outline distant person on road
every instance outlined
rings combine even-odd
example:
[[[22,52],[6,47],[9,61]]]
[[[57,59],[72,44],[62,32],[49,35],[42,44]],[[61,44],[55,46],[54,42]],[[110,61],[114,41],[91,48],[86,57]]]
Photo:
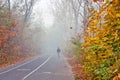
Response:
[[[58,57],[60,57],[60,53],[61,51],[59,47],[57,49]]]

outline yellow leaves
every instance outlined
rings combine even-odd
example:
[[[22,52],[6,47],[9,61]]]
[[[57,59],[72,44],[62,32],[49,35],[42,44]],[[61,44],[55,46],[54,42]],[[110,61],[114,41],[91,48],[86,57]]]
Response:
[[[114,18],[114,14],[110,13],[112,12],[107,12],[107,14],[109,18],[112,17]]]
[[[86,59],[89,60],[91,59],[91,56],[86,56]],[[93,59],[93,58],[92,57],[92,59]]]
[[[99,80],[112,80],[112,78],[114,75],[114,73],[112,72],[117,72],[118,70],[117,69],[119,65],[120,56],[119,52],[120,54],[120,3],[119,5],[115,5],[118,4],[120,1],[120,0],[113,0],[114,4],[107,0],[107,3],[103,4],[103,5],[99,11],[93,11],[91,12],[95,12],[89,22],[88,26],[89,26],[86,32],[85,37],[85,41],[82,46],[83,46],[84,51],[85,59],[86,62],[83,62],[85,67],[87,67],[86,72],[90,73],[97,79],[98,79],[99,76]],[[119,73],[117,77],[116,75],[113,79],[114,80],[118,80],[120,76],[120,74]],[[95,73],[92,73],[90,72],[93,72],[98,71],[96,76]],[[100,64],[105,65],[99,68]],[[104,72],[105,70],[109,72]],[[116,71],[113,71],[114,69]],[[109,70],[106,70],[107,69]],[[103,75],[104,74],[106,75]]]
[[[119,40],[118,31],[119,30],[115,30],[117,31],[112,34],[114,37],[115,42],[116,41]]]
[[[109,38],[105,37],[101,39],[103,39],[103,41],[107,41],[108,39]]]
[[[120,17],[120,13],[118,13],[117,12],[116,17]]]
[[[101,39],[97,36],[93,38],[90,38],[90,42],[93,44],[100,44],[101,42],[102,41],[98,41]]]

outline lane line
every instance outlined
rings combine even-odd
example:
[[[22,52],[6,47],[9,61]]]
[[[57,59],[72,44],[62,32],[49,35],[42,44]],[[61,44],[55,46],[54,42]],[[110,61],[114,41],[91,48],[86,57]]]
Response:
[[[39,58],[42,57],[41,55],[40,57],[38,57],[29,61],[26,62],[22,64],[12,68],[2,72],[0,74],[1,75],[13,70],[18,68],[22,66],[32,62],[33,61],[34,61]]]
[[[50,60],[52,56],[51,56],[46,59],[48,60],[46,60],[40,65],[35,69],[23,78],[22,80],[25,80],[27,78],[39,69],[44,65]]]

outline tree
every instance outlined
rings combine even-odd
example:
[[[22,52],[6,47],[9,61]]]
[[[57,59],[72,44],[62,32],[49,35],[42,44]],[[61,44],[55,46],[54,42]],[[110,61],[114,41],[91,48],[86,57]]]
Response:
[[[120,34],[119,29],[120,23],[119,25],[120,11],[119,13],[120,5],[119,6],[120,1],[118,0],[111,0],[113,1],[106,0],[102,6],[97,10],[96,11],[94,7],[94,13],[92,17],[89,22],[89,27],[87,29],[85,37],[85,42],[83,44],[83,49],[84,51],[82,55],[84,55],[83,64],[85,72],[89,77],[89,79],[95,80],[93,79],[102,80],[112,80],[114,76],[118,78],[120,77],[115,74],[118,74],[119,76],[119,69],[120,51],[119,46],[120,42],[120,38],[119,36]]]
[[[26,23],[30,22],[31,12],[32,14],[32,9],[34,5],[32,5],[36,3],[35,2],[34,0],[17,0],[19,1],[14,0],[10,1],[12,0],[0,0],[0,64],[10,63],[14,61],[16,61],[16,59],[23,58],[25,56],[31,55],[31,53],[34,53],[33,46],[33,42],[31,38],[32,38],[29,28],[25,26],[30,26]]]

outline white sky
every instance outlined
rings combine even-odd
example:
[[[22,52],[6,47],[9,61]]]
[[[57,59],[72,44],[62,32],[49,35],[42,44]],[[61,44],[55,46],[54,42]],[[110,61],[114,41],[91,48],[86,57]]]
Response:
[[[35,4],[34,9],[34,14],[35,12],[36,16],[39,16],[42,12],[42,16],[44,17],[42,17],[44,21],[45,25],[45,27],[49,28],[50,27],[52,26],[54,19],[52,14],[51,14],[50,1],[51,0],[40,0]]]

